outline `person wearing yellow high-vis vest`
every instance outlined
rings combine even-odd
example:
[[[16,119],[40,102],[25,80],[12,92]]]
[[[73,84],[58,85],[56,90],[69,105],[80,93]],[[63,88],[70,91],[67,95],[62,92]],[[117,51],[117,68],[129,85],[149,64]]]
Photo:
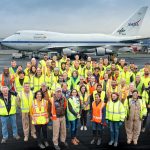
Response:
[[[43,68],[44,67],[46,67],[46,63],[48,59],[48,54],[44,54],[43,59],[39,61],[39,65]]]
[[[15,75],[17,71],[18,66],[17,65],[16,61],[14,60],[12,60],[11,63],[11,67],[9,67],[9,71],[11,75]]]
[[[46,82],[48,87],[49,87],[49,83],[48,80],[49,80],[47,76],[42,74],[41,68],[37,68],[36,73],[36,75],[31,78],[30,82],[30,86],[34,93],[39,90],[40,90],[41,86],[41,84],[45,82],[45,84]]]
[[[109,142],[109,146],[110,145],[114,144],[114,147],[117,147],[118,146],[119,130],[120,127],[124,121],[126,115],[125,113],[125,109],[123,105],[119,99],[119,94],[115,92],[111,94],[111,98],[109,102],[107,103],[106,108],[106,120],[108,120],[107,123],[109,124],[110,128],[111,141]]]
[[[48,111],[49,113],[48,106],[48,101],[44,99],[44,96],[42,92],[41,91],[37,91],[35,94],[33,102],[31,107],[30,112],[32,119],[32,124],[35,125],[36,132],[38,145],[41,149],[43,149],[49,146],[49,144],[47,140],[47,125],[49,121],[49,115]],[[43,134],[44,140],[44,145],[42,142],[42,136]],[[42,131],[42,135],[41,134]]]
[[[136,75],[135,80],[134,84],[135,82],[135,86],[138,91],[140,96],[142,96],[142,95],[144,88],[144,84],[142,80],[141,79],[140,75]]]
[[[149,69],[148,68],[144,68],[144,74],[141,78],[144,84],[145,88],[149,87],[148,86],[149,81],[150,83],[150,76]]]
[[[33,124],[32,126],[31,119],[29,112],[32,105],[33,100],[34,96],[32,91],[30,89],[30,83],[26,82],[25,81],[23,88],[23,90],[22,91],[18,93],[18,104],[21,109],[22,117],[22,121],[24,136],[24,141],[26,142],[28,141],[30,128],[31,128],[31,135],[35,140],[36,138],[35,128]]]
[[[109,101],[111,98],[111,94],[114,92],[119,93],[119,97],[120,95],[120,89],[116,81],[114,80],[111,81],[111,86],[108,87],[107,92],[108,97]]]
[[[3,86],[1,89],[0,98],[0,117],[2,125],[2,140],[1,142],[2,144],[7,142],[8,138],[8,128],[7,130],[8,125],[8,121],[10,121],[12,127],[13,133],[13,137],[17,140],[21,139],[20,138],[18,134],[18,131],[16,121],[16,106],[17,108],[16,99],[16,93],[12,93],[9,91],[7,86]]]
[[[142,132],[145,132],[147,120],[150,112],[150,83],[149,81],[149,86],[147,89],[146,87],[142,94],[142,100],[145,101],[147,108],[147,112],[148,110],[146,117],[145,116],[143,121],[142,128]]]
[[[82,108],[80,121],[81,123],[81,128],[80,129],[81,131],[84,130],[86,131],[87,129],[87,114],[90,108],[90,96],[88,91],[86,85],[81,85],[79,92],[79,94],[81,105],[81,110]]]
[[[78,118],[80,118],[80,101],[77,90],[75,89],[74,88],[71,92],[71,97],[68,99],[67,104],[67,113],[68,119],[70,123],[71,127],[70,126],[71,132],[71,141],[73,145],[78,145],[79,143],[79,141],[76,136],[77,132]]]
[[[126,81],[127,86],[128,85],[132,82],[133,82],[133,75],[131,74],[133,74],[129,69],[127,65],[125,65],[122,72],[121,73],[121,78],[124,78]]]
[[[125,126],[127,137],[127,144],[130,144],[133,140],[134,145],[137,145],[138,140],[141,130],[141,126],[143,117],[147,115],[147,110],[145,102],[141,99],[142,98],[138,96],[138,91],[136,90],[135,89],[132,93],[132,95],[127,97],[127,98],[124,103],[126,114],[127,118],[125,122]]]
[[[23,84],[26,82],[30,82],[30,80],[28,76],[25,76],[25,72],[24,71],[20,71],[19,70],[18,75],[15,79],[15,85],[14,83],[15,89],[15,91],[18,93],[22,91],[23,89]]]
[[[71,90],[75,88],[76,88],[77,85],[79,81],[79,78],[78,71],[74,70],[72,73],[72,77],[70,79],[70,88]]]

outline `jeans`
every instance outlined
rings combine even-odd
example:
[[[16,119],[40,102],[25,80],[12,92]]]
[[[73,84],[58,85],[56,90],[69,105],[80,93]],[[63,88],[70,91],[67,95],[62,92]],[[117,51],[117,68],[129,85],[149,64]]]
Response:
[[[96,138],[94,137],[98,137],[102,138],[103,131],[103,127],[104,128],[102,124],[94,122],[92,122],[92,123],[93,137]]]
[[[103,128],[102,124],[94,122],[92,122],[92,130],[96,130],[101,131]]]
[[[111,141],[116,142],[118,142],[119,134],[119,126],[120,128],[119,122],[117,122],[109,121],[110,131],[111,137]]]
[[[48,140],[47,139],[47,124],[43,125],[35,125],[36,132],[37,138],[38,143],[42,142],[41,139],[42,139],[41,130],[44,138],[44,141]]]
[[[16,121],[16,114],[8,116],[1,116],[0,119],[1,117],[2,129],[2,134],[4,139],[8,139],[8,128],[7,130],[8,121],[10,121],[12,127],[13,133],[13,135],[14,137],[18,135],[18,133]]]
[[[78,120],[79,119],[75,119],[77,120],[71,121],[70,122],[71,128],[70,126],[71,132],[71,138],[74,139],[72,138],[76,137],[77,130]]]

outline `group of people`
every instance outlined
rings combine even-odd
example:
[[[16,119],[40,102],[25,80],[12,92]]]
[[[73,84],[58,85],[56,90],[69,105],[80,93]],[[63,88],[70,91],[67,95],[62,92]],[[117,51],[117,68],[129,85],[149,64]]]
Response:
[[[80,141],[77,137],[77,132],[80,120],[80,130],[83,131],[89,130],[86,122],[90,119],[92,126],[92,133],[91,144],[100,145],[105,134],[104,128],[108,127],[110,132],[110,140],[108,144],[118,147],[119,129],[124,123],[127,136],[127,144],[132,144],[137,145],[140,132],[145,132],[147,119],[150,109],[150,64],[146,63],[143,68],[138,68],[138,66],[132,62],[129,65],[124,58],[118,59],[116,56],[111,63],[107,58],[101,58],[97,61],[95,61],[90,57],[85,60],[76,55],[74,60],[72,61],[65,55],[59,60],[57,60],[57,56],[53,56],[50,60],[47,54],[45,54],[43,60],[37,61],[34,57],[26,65],[25,69],[14,60],[11,61],[11,67],[4,67],[2,74],[0,76],[0,84],[1,88],[0,95],[0,116],[2,127],[2,139],[1,143],[7,143],[8,137],[8,128],[7,130],[8,119],[11,123],[13,132],[13,136],[16,140],[20,139],[17,128],[16,117],[17,113],[21,112],[24,137],[25,142],[29,141],[30,130],[32,138],[37,139],[38,145],[41,149],[43,149],[49,146],[47,131],[48,124],[52,121],[52,128],[53,134],[52,141],[56,150],[60,150],[59,143],[59,137],[62,145],[67,147],[68,145],[66,141],[67,128],[70,128],[71,142],[74,145],[79,145]]]

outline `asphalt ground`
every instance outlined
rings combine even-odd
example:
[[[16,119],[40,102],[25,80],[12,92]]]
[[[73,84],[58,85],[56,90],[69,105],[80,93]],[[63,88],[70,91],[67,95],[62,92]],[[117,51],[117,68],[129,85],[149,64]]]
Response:
[[[79,120],[78,127],[78,134],[77,134],[80,141],[80,144],[77,146],[73,146],[70,142],[70,133],[68,128],[67,135],[67,141],[69,145],[70,146],[66,149],[72,150],[96,150],[103,149],[101,150],[118,149],[123,149],[127,150],[132,149],[141,149],[139,150],[145,149],[149,150],[150,148],[150,118],[149,116],[147,123],[146,133],[141,133],[140,136],[137,147],[132,144],[127,146],[126,142],[126,134],[124,129],[124,125],[120,128],[119,144],[117,148],[111,147],[113,146],[108,146],[109,138],[110,140],[109,133],[109,129],[107,126],[104,130],[102,138],[102,144],[99,146],[89,144],[92,139],[92,134],[91,123],[88,118],[88,130],[86,131],[80,131],[80,122]],[[40,149],[37,146],[37,142],[31,138],[30,137],[29,142],[24,143],[23,138],[23,133],[21,119],[21,115],[17,113],[17,119],[18,131],[21,138],[19,141],[14,140],[12,136],[12,132],[10,124],[9,123],[8,129],[9,127],[9,139],[7,144],[0,144],[0,150],[36,150]],[[133,62],[139,66],[139,68],[143,67],[145,63],[150,63],[150,55],[121,55],[118,57],[125,58],[127,62]],[[6,55],[0,55],[0,74],[2,71],[4,66],[10,66],[11,56],[12,55],[8,55],[4,54]],[[51,146],[46,149],[50,149],[53,150],[52,137],[52,130],[48,129],[48,137],[50,145]],[[27,59],[17,59],[17,61],[18,65],[22,65],[24,67],[26,63],[26,62],[30,60],[26,58]],[[0,124],[0,141],[2,137],[1,130],[1,122]],[[95,57],[95,59],[99,59],[99,57]],[[62,147],[60,148],[65,149],[67,148]]]

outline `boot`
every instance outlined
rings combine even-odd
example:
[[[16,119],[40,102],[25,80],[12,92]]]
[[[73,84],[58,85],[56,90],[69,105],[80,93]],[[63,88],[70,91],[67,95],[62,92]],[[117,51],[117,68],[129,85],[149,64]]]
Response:
[[[96,130],[93,130],[93,138],[90,143],[93,144],[95,144],[96,140]]]
[[[101,139],[102,133],[99,129],[97,132],[98,136],[97,145],[98,147],[101,143]]]

